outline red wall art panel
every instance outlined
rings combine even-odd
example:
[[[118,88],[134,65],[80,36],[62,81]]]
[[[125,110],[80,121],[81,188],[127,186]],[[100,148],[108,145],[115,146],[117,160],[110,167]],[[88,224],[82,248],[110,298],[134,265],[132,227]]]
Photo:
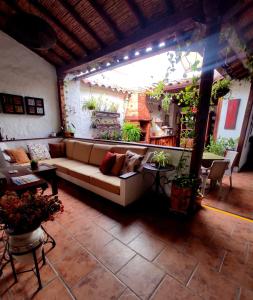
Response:
[[[237,117],[239,109],[240,101],[240,99],[230,99],[232,100],[228,100],[227,112],[226,116],[225,127],[223,128],[228,129],[235,129],[236,125]]]

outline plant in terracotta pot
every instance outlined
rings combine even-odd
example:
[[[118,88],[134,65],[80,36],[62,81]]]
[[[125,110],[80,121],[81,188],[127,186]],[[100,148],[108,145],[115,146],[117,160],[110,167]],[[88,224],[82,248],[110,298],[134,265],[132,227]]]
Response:
[[[50,220],[52,221],[57,213],[63,212],[64,208],[62,203],[58,198],[58,196],[44,195],[41,193],[35,193],[27,192],[19,196],[14,192],[7,191],[0,199],[0,224],[3,224],[3,228],[8,236],[10,250],[15,253],[23,253],[30,249],[31,244],[35,247],[43,242],[44,233],[41,227],[42,223]],[[18,260],[25,262],[29,259],[29,255],[24,254],[16,257]]]
[[[164,168],[170,165],[171,163],[171,158],[170,154],[165,152],[166,151],[155,151],[152,157],[152,162],[155,163],[155,164],[157,168]]]
[[[74,124],[72,123],[68,123],[67,125],[67,129],[65,130],[64,135],[66,138],[70,138],[74,137],[75,132],[76,128]]]
[[[38,169],[38,161],[34,159],[33,158],[30,162],[31,169],[34,170]]]

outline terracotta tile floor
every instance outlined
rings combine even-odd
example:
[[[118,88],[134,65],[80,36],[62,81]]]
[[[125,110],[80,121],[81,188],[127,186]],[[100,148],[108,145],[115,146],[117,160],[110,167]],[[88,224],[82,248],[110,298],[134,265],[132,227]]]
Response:
[[[57,244],[53,250],[47,253],[47,264],[41,268],[43,287],[42,291],[36,292],[37,286],[36,277],[31,273],[25,273],[18,276],[19,282],[14,285],[9,265],[4,271],[4,276],[0,278],[0,299],[8,300],[31,299],[82,299],[97,300],[116,299],[125,300],[148,299],[162,300],[167,299],[226,299],[246,300],[253,299],[253,222],[248,221],[207,208],[203,208],[191,219],[185,219],[168,216],[165,210],[156,209],[158,201],[154,196],[145,197],[138,203],[125,209],[64,181],[60,181],[59,195],[65,206],[65,212],[53,222],[48,222],[45,226],[56,240]],[[238,177],[246,179],[243,175],[238,174]],[[235,180],[235,192],[238,185]],[[16,264],[18,268],[23,267]]]
[[[253,172],[244,172],[240,173],[233,173],[232,180],[233,178],[233,187],[230,191],[229,180],[229,176],[224,176],[223,184],[220,193],[218,193],[218,189],[214,190],[207,194],[203,202],[204,204],[229,212],[243,216],[247,218],[253,219],[253,199],[252,195],[253,191]]]

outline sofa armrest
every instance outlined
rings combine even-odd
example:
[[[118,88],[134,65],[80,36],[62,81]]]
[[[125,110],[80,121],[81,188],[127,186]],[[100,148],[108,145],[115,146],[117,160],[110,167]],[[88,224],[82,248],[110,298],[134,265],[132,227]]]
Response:
[[[120,179],[127,179],[132,177],[140,173],[136,172],[129,172],[127,173],[126,173],[122,175],[119,176]]]

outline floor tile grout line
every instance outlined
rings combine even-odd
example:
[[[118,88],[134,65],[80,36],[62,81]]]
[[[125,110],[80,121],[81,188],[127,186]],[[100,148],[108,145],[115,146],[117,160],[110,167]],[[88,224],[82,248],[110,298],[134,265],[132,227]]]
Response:
[[[225,250],[224,254],[221,261],[220,266],[218,269],[218,273],[221,273],[222,268],[226,257],[227,257],[228,253],[229,252]]]
[[[185,287],[188,287],[191,280],[195,274],[197,270],[199,267],[199,263],[197,263],[189,277],[188,281],[186,282]]]
[[[151,299],[154,295],[155,293],[158,289],[164,280],[166,278],[167,274],[165,271],[164,274],[159,282],[149,296],[148,299]]]
[[[119,271],[118,269],[115,273],[116,277],[120,271],[129,263],[138,255],[135,251],[135,255],[127,262],[121,267],[120,266]]]
[[[73,300],[76,299],[72,292],[71,288],[68,285],[64,280],[61,275],[62,274],[57,273],[59,272],[57,271],[52,263],[48,257],[47,260],[50,266],[54,271],[57,275],[57,276],[67,290]]]

